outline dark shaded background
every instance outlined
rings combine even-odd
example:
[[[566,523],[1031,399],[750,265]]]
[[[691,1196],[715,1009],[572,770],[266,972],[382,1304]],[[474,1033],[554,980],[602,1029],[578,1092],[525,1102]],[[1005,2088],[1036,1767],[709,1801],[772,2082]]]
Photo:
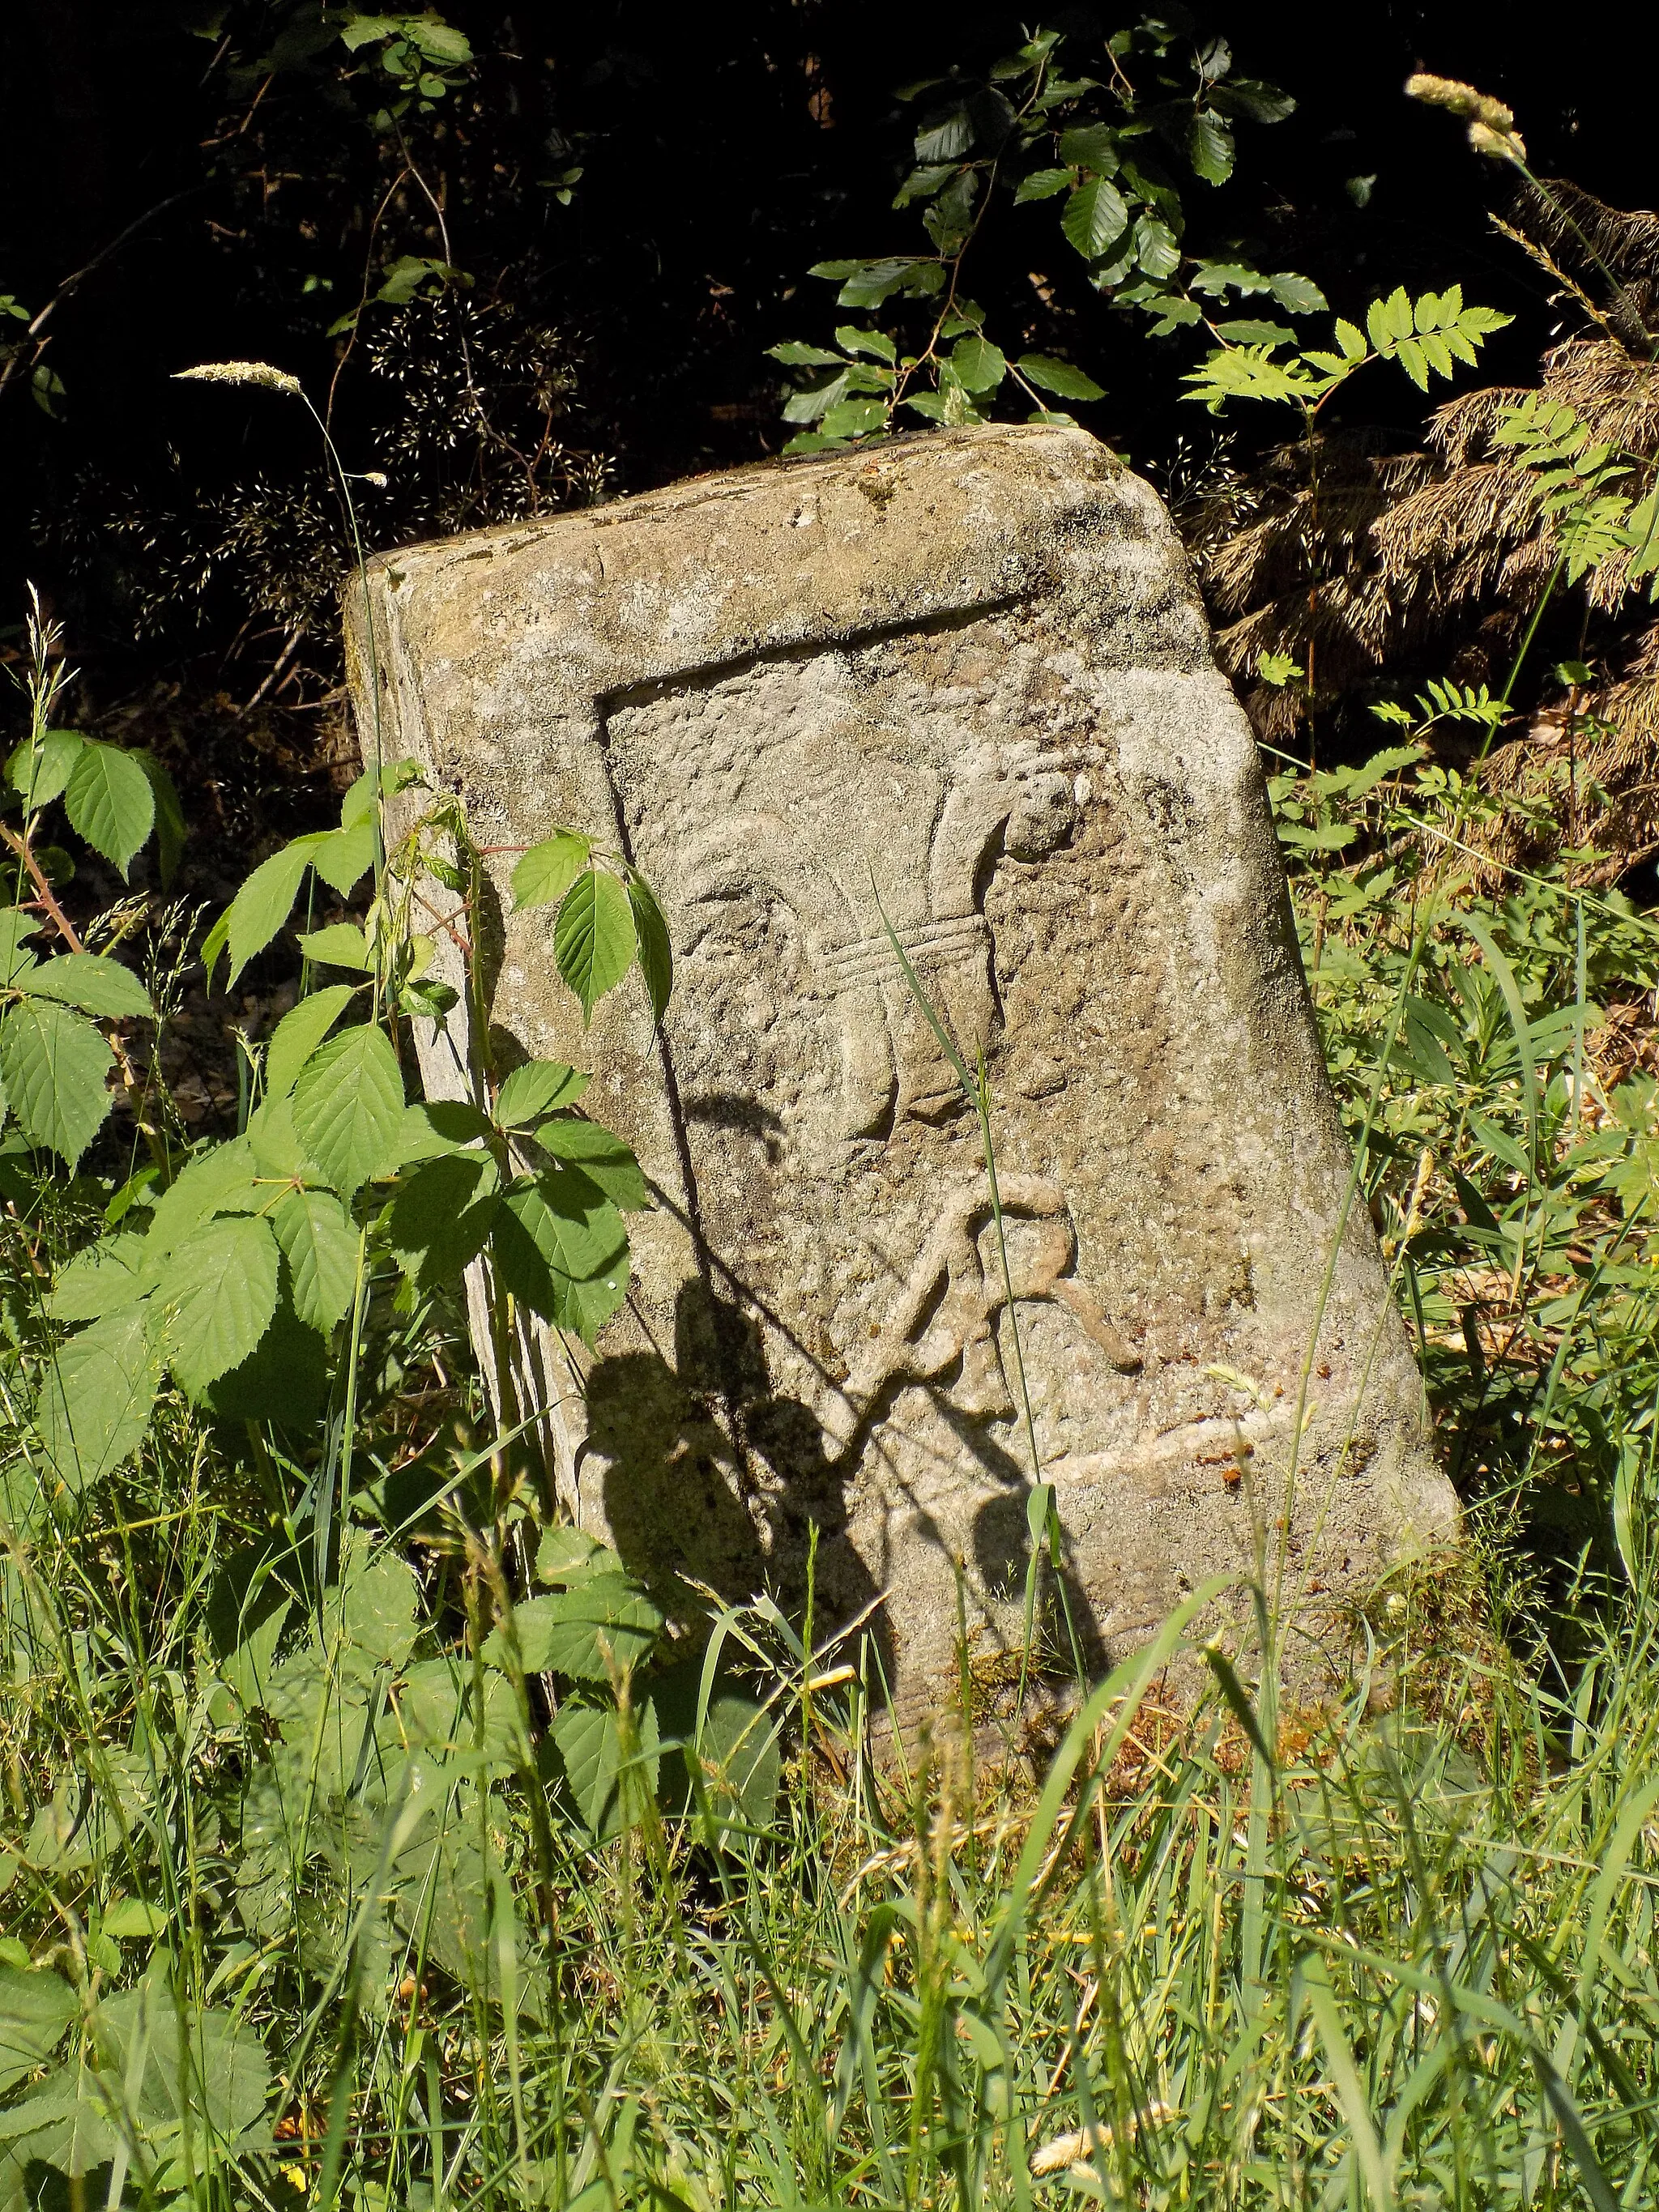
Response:
[[[53,313],[49,362],[64,386],[55,420],[15,387],[0,405],[5,508],[0,542],[0,625],[15,618],[25,578],[37,580],[64,620],[100,706],[161,679],[246,702],[281,643],[246,617],[234,563],[179,599],[176,617],[135,616],[135,580],[177,551],[148,550],[133,516],[183,515],[254,474],[279,492],[316,470],[316,434],[297,407],[168,383],[171,372],[201,359],[263,357],[298,373],[322,399],[340,352],[325,327],[362,290],[378,169],[373,133],[336,82],[338,47],[310,70],[268,76],[257,64],[283,9],[161,0],[15,0],[0,16],[7,128],[0,140],[0,284],[35,310],[96,260]],[[561,430],[576,453],[603,456],[608,489],[630,490],[776,451],[778,378],[762,349],[782,336],[827,336],[831,292],[802,273],[815,258],[919,244],[915,213],[890,208],[915,121],[892,89],[908,79],[981,64],[1018,39],[1018,10],[970,6],[951,19],[862,0],[754,0],[725,9],[452,1],[446,11],[484,58],[477,97],[437,117],[453,259],[479,274],[475,303],[498,297],[558,331],[575,387]],[[1356,1],[1341,9],[1237,5],[1206,11],[1248,70],[1287,86],[1299,107],[1285,125],[1243,130],[1235,182],[1187,193],[1192,237],[1251,239],[1268,265],[1304,270],[1351,313],[1378,289],[1450,282],[1517,317],[1487,356],[1497,374],[1528,380],[1552,324],[1545,277],[1488,229],[1487,211],[1510,197],[1508,173],[1471,156],[1454,121],[1401,98],[1412,66],[1470,77],[1513,104],[1540,171],[1569,175],[1616,206],[1648,200],[1652,11],[1627,5],[1580,10],[1544,40],[1513,7]],[[1147,340],[1140,320],[1101,304],[1042,204],[1004,217],[974,275],[995,331],[1070,351],[1109,388],[1083,419],[1155,472],[1179,434],[1206,427],[1177,397],[1192,339]],[[336,433],[350,465],[375,465],[398,407],[396,392],[364,374],[361,346],[336,390]],[[428,210],[406,191],[379,234],[380,252],[437,251]],[[1085,68],[1117,15],[1062,8],[1073,65]],[[383,543],[410,535],[429,512],[393,489],[368,515]],[[1414,393],[1396,378],[1367,395],[1404,428],[1421,416]],[[327,650],[309,648],[294,700],[326,690]],[[567,208],[538,179],[576,161],[586,170]],[[1347,180],[1375,179],[1361,207]]]

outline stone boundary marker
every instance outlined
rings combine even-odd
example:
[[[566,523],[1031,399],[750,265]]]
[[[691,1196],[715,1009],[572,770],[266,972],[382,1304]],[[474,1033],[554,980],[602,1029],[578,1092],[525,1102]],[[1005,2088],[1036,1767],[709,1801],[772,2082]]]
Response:
[[[659,894],[675,942],[676,991],[659,1035],[636,977],[601,1002],[589,1032],[555,972],[548,912],[506,919],[492,1018],[526,1049],[592,1069],[588,1107],[634,1145],[659,1202],[635,1222],[634,1295],[591,1352],[545,1338],[526,1347],[547,1401],[547,1443],[563,1506],[672,1599],[678,1578],[739,1601],[766,1587],[799,1611],[814,1524],[817,1635],[869,1607],[904,1718],[951,1694],[962,1607],[988,1698],[1020,1638],[1034,1470],[1020,1405],[1022,1359],[1042,1478],[1056,1486],[1068,1610],[1091,1664],[1123,1655],[1205,1576],[1249,1570],[1259,1547],[1316,1634],[1401,1551],[1449,1540],[1456,1506],[1425,1449],[1419,1382],[1362,1203],[1338,1237],[1351,1164],[1320,1059],[1251,732],[1214,662],[1185,557],[1157,495],[1082,431],[1041,426],[962,431],[706,478],[606,507],[398,551],[371,564],[386,757],[411,753],[464,799],[480,843],[523,845],[568,824],[628,854]],[[1009,1302],[977,1128],[886,935],[877,895],[925,991],[991,1088],[1012,1302]],[[421,1046],[429,1091],[457,1094],[455,1048],[440,1037]],[[371,726],[360,623],[355,640],[360,726]]]

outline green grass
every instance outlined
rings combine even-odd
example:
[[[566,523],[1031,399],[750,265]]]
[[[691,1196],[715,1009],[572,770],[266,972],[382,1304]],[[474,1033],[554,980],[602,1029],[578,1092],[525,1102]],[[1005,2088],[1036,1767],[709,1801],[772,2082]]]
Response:
[[[408,1686],[435,1638],[406,1608],[399,1562],[355,1617],[302,1615],[289,1635],[331,1657],[337,1696],[315,1700],[293,1772],[311,1784],[305,1832],[249,1868],[271,1724],[228,1692],[212,1601],[245,1528],[215,1492],[224,1471],[181,1422],[126,1491],[71,1526],[40,1517],[6,1566],[4,2020],[25,2016],[25,1959],[74,1992],[55,2073],[13,2092],[75,2105],[82,2177],[0,2163],[0,2203],[426,2205],[1027,2205],[1084,2197],[1134,2205],[1641,2204],[1653,2194],[1654,1897],[1659,1856],[1659,1669],[1645,1590],[1577,1594],[1590,1646],[1570,1681],[1518,1665],[1487,1625],[1479,1560],[1403,1582],[1356,1623],[1350,1693],[1258,1742],[1260,1709],[1176,1694],[1179,1624],[1093,1696],[1041,1788],[971,1769],[959,1734],[919,1750],[908,1777],[869,1760],[854,1653],[802,1654],[758,1614],[730,1622],[788,1722],[786,1782],[765,1828],[650,1815],[603,1848],[559,1817],[534,1830],[514,1729],[481,1723],[465,1675],[447,1752],[420,1729]],[[453,1759],[465,1894],[445,1893],[439,1853],[393,1914],[383,1913],[411,1802],[388,1741]],[[137,1985],[152,1991],[149,2057],[112,1998]],[[488,1565],[461,1557],[427,1588],[479,1587]],[[32,2141],[64,2167],[77,2163],[67,2122]],[[402,1716],[362,1753],[374,1708]]]

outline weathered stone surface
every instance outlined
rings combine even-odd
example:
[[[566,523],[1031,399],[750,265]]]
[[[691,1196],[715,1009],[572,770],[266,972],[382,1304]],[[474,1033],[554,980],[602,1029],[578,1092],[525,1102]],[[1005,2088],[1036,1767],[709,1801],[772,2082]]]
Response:
[[[1337,1244],[1349,1160],[1320,1061],[1251,735],[1212,657],[1184,558],[1156,495],[1081,431],[1036,427],[937,434],[879,450],[712,477],[600,509],[403,551],[374,564],[386,751],[413,751],[465,799],[481,842],[521,845],[569,823],[621,846],[659,891],[676,941],[677,988],[659,1038],[635,980],[604,1002],[587,1036],[553,967],[545,914],[507,921],[494,1017],[527,1048],[592,1067],[589,1106],[633,1143],[661,1200],[637,1224],[635,1297],[589,1356],[544,1346],[560,1486],[571,1511],[665,1587],[678,1573],[739,1598],[767,1584],[799,1605],[809,1524],[817,1522],[819,1624],[887,1596],[885,1636],[903,1707],[916,1711],[951,1675],[959,1598],[982,1650],[1018,1633],[1033,1467],[1018,1413],[1016,1316],[1043,1477],[1056,1484],[1073,1611],[1097,1655],[1133,1645],[1204,1575],[1243,1567],[1288,1524],[1287,1587],[1327,1608],[1397,1550],[1449,1535],[1455,1507],[1422,1447],[1419,1385],[1362,1206]],[[877,893],[924,985],[989,1079],[1014,1302],[1006,1299],[978,1130],[884,935]],[[453,1056],[428,1051],[428,1085],[453,1091]],[[1255,1446],[1247,1480],[1237,1479],[1237,1432]],[[1309,1425],[1291,1465],[1304,1377]]]

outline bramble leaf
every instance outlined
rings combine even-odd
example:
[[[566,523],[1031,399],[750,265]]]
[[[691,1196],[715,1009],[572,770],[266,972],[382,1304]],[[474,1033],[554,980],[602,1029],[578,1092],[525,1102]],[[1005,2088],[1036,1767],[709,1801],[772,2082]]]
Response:
[[[0,2094],[14,2087],[48,2058],[82,2008],[76,1991],[57,1973],[45,1969],[27,1970],[0,1966]]]
[[[647,1656],[663,1626],[664,1616],[639,1586],[623,1573],[583,1576],[565,1590],[532,1600],[514,1608],[513,1624],[525,1673],[552,1671],[582,1680],[605,1681],[613,1668],[626,1670]],[[489,1664],[501,1665],[507,1638],[499,1627],[486,1639],[482,1654]]]
[[[190,1158],[171,1186],[157,1200],[146,1241],[147,1265],[152,1267],[216,1212],[244,1212],[259,1210],[271,1194],[258,1184],[258,1164],[252,1142],[246,1136],[205,1148]]]
[[[294,1308],[300,1321],[325,1336],[349,1308],[356,1291],[360,1241],[340,1200],[331,1193],[312,1190],[289,1191],[275,1210],[271,1225],[288,1262]]]
[[[30,997],[68,1003],[99,1018],[153,1018],[155,1008],[138,978],[118,961],[102,956],[71,951],[36,965],[18,980],[18,987]]]
[[[115,1060],[105,1039],[86,1018],[52,1001],[30,999],[11,1007],[0,1022],[0,1077],[7,1100],[26,1136],[58,1153],[73,1169],[111,1110],[113,1103],[106,1082]]]
[[[137,760],[149,781],[154,797],[158,873],[162,889],[170,887],[189,830],[173,781],[163,763],[148,750],[135,750],[131,757]]]
[[[512,1071],[502,1084],[496,1097],[494,1119],[498,1127],[507,1129],[527,1127],[548,1114],[576,1104],[592,1079],[587,1074],[553,1060],[532,1060]]]
[[[622,1210],[642,1210],[650,1204],[649,1194],[635,1156],[622,1139],[596,1122],[574,1119],[555,1119],[541,1122],[536,1132],[537,1141],[559,1161],[574,1164]],[[554,1170],[554,1186],[556,1189],[558,1170]]]
[[[87,740],[78,731],[49,730],[43,732],[38,750],[27,738],[15,749],[7,762],[7,779],[24,800],[26,812],[36,812],[62,794]]]
[[[424,1285],[456,1278],[481,1249],[495,1219],[500,1202],[500,1178],[495,1158],[482,1148],[449,1154],[422,1163],[403,1178],[391,1211],[389,1239],[400,1263]]]
[[[288,919],[306,873],[323,838],[315,834],[292,841],[262,863],[246,879],[203,949],[210,977],[220,947],[228,942],[230,958],[228,982],[233,988],[246,965],[268,945]]]
[[[292,1089],[300,1073],[355,994],[351,985],[331,985],[302,999],[278,1023],[267,1045],[264,1065],[264,1095],[267,1100],[282,1097]]]
[[[625,1761],[620,1714],[613,1705],[568,1701],[559,1711],[551,1729],[582,1820],[597,1842],[609,1841],[636,1825],[655,1795],[659,1772],[659,1732],[653,1704],[647,1699],[635,1715],[639,1747],[632,1761]]]
[[[77,1255],[58,1274],[45,1304],[48,1316],[61,1322],[72,1323],[100,1318],[137,1303],[149,1289],[139,1275],[145,1239],[130,1231],[93,1245]]]
[[[386,1165],[403,1119],[404,1103],[402,1076],[392,1043],[376,1025],[364,1024],[330,1041],[304,1067],[295,1084],[293,1111],[295,1133],[329,1182],[348,1195]]]
[[[147,1430],[159,1378],[159,1362],[149,1334],[147,1307],[131,1304],[65,1340],[46,1366],[33,1416],[47,1461],[65,1488],[76,1494],[88,1484],[110,1474],[140,1447]]]
[[[491,1250],[502,1281],[513,1294],[545,1320],[575,1330],[589,1341],[626,1294],[630,1261],[626,1232],[615,1206],[579,1169],[567,1166],[534,1181],[526,1179],[508,1188],[491,1233]]]
[[[368,973],[374,965],[363,930],[349,923],[337,923],[315,931],[299,933],[297,940],[305,957],[315,964],[331,965]]]
[[[636,875],[629,875],[627,889],[635,925],[639,964],[656,1020],[660,1024],[672,991],[672,951],[667,925],[659,903],[647,884]]]
[[[374,816],[319,837],[312,858],[318,875],[343,897],[347,896],[363,875],[374,866],[376,855],[376,824]]]
[[[591,841],[574,832],[562,830],[550,837],[533,846],[520,857],[514,868],[512,880],[515,911],[550,904],[561,899],[580,871],[590,864]]]
[[[85,739],[69,775],[63,796],[71,827],[125,877],[131,859],[149,836],[155,821],[156,801],[150,780],[136,757],[114,746]]]
[[[276,1310],[279,1279],[277,1247],[269,1222],[256,1215],[240,1215],[213,1219],[185,1237],[171,1255],[156,1297],[167,1312],[163,1347],[175,1381],[189,1397],[198,1399],[210,1383],[252,1356]]]
[[[635,956],[637,943],[631,905],[623,884],[610,872],[591,869],[571,885],[559,909],[554,930],[554,956],[562,977],[580,1001],[586,1023],[599,999],[625,975]]]

